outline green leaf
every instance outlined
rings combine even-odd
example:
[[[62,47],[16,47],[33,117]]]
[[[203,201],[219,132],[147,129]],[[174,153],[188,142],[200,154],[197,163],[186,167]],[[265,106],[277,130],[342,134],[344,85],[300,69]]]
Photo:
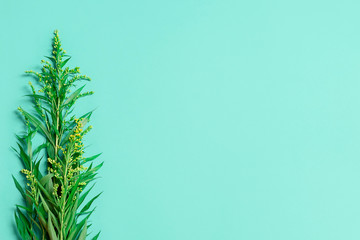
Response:
[[[34,202],[34,199],[28,194],[28,190],[26,190],[27,194],[26,192],[26,203],[28,207],[32,207]]]
[[[55,64],[56,64],[56,58],[53,56],[45,56],[46,58],[50,60]]]
[[[39,99],[43,100],[48,103],[50,102],[50,99],[45,96],[37,94],[28,94],[24,96],[26,96],[33,97],[35,99]]]
[[[78,186],[80,182],[80,179],[78,178],[74,185],[73,185],[68,198],[71,199],[73,199],[74,195],[75,196]],[[68,201],[67,204],[68,208],[70,206],[72,202],[70,201]]]
[[[89,219],[90,214],[85,218],[72,229],[69,235],[68,239],[73,239],[77,236],[78,236],[79,233],[82,228],[84,227],[85,223],[86,222],[87,222],[88,217]]]
[[[25,216],[19,208],[16,209],[19,218],[18,220],[22,229],[22,235],[25,236],[25,239],[31,239],[31,236],[34,236],[34,232],[32,231],[30,227],[30,223],[26,216]]]
[[[65,230],[66,234],[69,231],[72,226],[76,223],[75,219],[76,213],[78,206],[78,201],[79,197],[78,194],[77,194],[75,202],[69,206],[67,213],[66,211],[66,216],[65,221],[67,224]],[[73,201],[68,201],[71,202]]]
[[[62,69],[71,58],[70,56],[69,58],[68,58],[61,63],[61,67]]]
[[[91,206],[91,204],[103,193],[100,193],[94,197],[84,206],[80,212],[81,213],[82,213],[88,210]]]
[[[43,149],[47,147],[47,143],[45,143],[40,145],[36,148],[35,149],[33,152],[34,157],[36,154],[37,154]]]
[[[16,187],[21,194],[24,199],[26,199],[25,191],[24,190],[21,186],[17,180],[13,175],[12,177]]]
[[[42,175],[39,168],[40,163],[41,159],[40,159],[35,163],[34,168],[34,173],[37,178],[40,179],[42,178]]]
[[[45,214],[46,214],[43,208],[37,207],[39,206],[34,205],[35,208],[38,216],[39,221],[46,229],[47,227],[47,221],[45,219]]]
[[[85,192],[83,192],[79,198],[79,205],[81,205],[84,200],[89,193],[93,188],[95,185],[95,184],[91,186],[90,189]]]
[[[24,110],[22,110],[24,114],[37,129],[38,127],[45,136],[46,136],[50,143],[51,142],[54,146],[51,135],[46,128],[37,118],[33,116],[29,113]]]
[[[92,114],[95,110],[91,110],[93,111],[90,111],[86,113],[80,117],[78,118],[86,118],[90,119],[90,118]]]
[[[31,168],[30,166],[30,162],[31,162],[28,155],[25,152],[22,146],[18,143],[17,144],[20,151],[19,154],[19,156],[23,162],[26,169],[30,169]]]
[[[101,232],[101,230],[99,233],[92,238],[92,240],[97,240]]]
[[[101,155],[103,153],[100,153],[93,156],[89,157],[83,159],[83,162],[88,162],[92,161]]]
[[[50,173],[48,174],[41,179],[40,180],[39,182],[44,186],[45,186],[45,184],[49,183],[49,182],[54,175],[53,173]]]
[[[78,89],[73,93],[69,96],[63,104],[64,105],[66,105],[75,99],[80,93],[85,86],[85,85],[83,86]]]
[[[50,213],[48,216],[48,231],[50,239],[51,240],[58,240],[58,238],[55,231],[54,227],[52,223]]]
[[[48,201],[52,200],[53,198],[52,194],[47,191],[41,184],[37,184],[37,185],[44,194],[46,197]],[[42,197],[41,193],[40,192],[40,197]]]
[[[19,208],[17,208],[17,211],[18,215],[20,218],[22,222],[25,226],[29,226],[30,225],[29,221]]]
[[[55,131],[56,135],[60,137],[60,134],[57,128],[53,125],[51,125],[52,129]]]
[[[49,144],[47,146],[47,152],[48,156],[52,159],[55,159],[55,153],[53,145]]]
[[[87,232],[87,220],[86,220],[83,228],[78,239],[79,240],[85,240]]]
[[[104,162],[101,162],[100,164],[95,167],[89,170],[95,172],[97,171],[103,166]]]
[[[23,239],[27,239],[25,237],[25,229],[23,224],[20,219],[17,215],[15,211],[15,214],[14,215],[17,228],[20,235]]]
[[[26,211],[31,213],[32,211],[32,210],[26,207],[16,204],[16,207],[19,208],[26,210]]]
[[[46,201],[40,192],[39,197],[40,195],[42,205],[47,213],[50,214],[52,214],[47,202]]]

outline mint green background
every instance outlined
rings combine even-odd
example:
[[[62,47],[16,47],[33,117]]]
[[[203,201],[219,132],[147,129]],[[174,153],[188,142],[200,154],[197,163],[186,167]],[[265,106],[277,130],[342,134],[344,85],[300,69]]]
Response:
[[[198,1],[183,0],[123,1],[23,1],[2,1],[0,5],[0,99],[1,103],[0,146],[0,239],[16,239],[13,227],[13,206],[20,200],[10,176],[21,168],[10,148],[15,142],[14,133],[21,131],[21,125],[14,112],[18,105],[24,105],[26,85],[29,79],[23,76],[23,71],[38,68],[42,57],[48,54],[53,30],[58,28],[65,48],[72,57],[72,63],[94,79],[87,87],[97,93],[79,106],[83,112],[98,107],[93,116],[93,132],[88,136],[89,154],[103,152],[102,158],[105,162],[96,190],[104,193],[92,218],[95,230],[102,230],[101,239],[154,240],[354,240],[360,237],[360,1],[286,1],[232,1],[228,0]]]

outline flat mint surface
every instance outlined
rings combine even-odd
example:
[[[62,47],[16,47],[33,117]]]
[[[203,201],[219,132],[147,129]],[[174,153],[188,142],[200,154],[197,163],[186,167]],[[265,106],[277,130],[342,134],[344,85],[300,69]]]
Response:
[[[360,1],[342,1],[308,0],[298,1],[278,0],[272,1],[210,0],[74,1],[19,0],[1,2],[0,9],[0,239],[16,240],[13,211],[20,198],[10,175],[19,176],[20,162],[10,148],[16,144],[15,133],[22,131],[22,124],[15,114],[18,105],[26,107],[27,82],[32,79],[24,76],[24,70],[39,70],[41,58],[50,54],[53,31],[58,28],[63,47],[72,57],[69,66],[79,66],[81,71],[93,79],[84,90],[94,90],[95,95],[79,101],[78,112],[83,113],[96,108],[91,123],[94,128],[86,138],[88,156],[100,152],[105,163],[93,193],[104,191],[92,216],[92,233],[103,230],[99,239],[112,240],[360,240]]]

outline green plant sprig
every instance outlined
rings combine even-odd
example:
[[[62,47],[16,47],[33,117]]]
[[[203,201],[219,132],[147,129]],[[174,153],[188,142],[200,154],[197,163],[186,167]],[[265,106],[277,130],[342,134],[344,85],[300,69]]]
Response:
[[[16,205],[15,220],[18,231],[22,239],[39,240],[84,240],[88,234],[87,231],[90,226],[87,221],[95,209],[90,207],[100,194],[96,195],[85,204],[85,199],[93,187],[92,185],[88,190],[84,191],[90,183],[96,178],[97,172],[102,166],[103,162],[93,167],[93,162],[100,154],[89,157],[83,157],[84,151],[83,137],[93,128],[88,125],[92,112],[91,111],[77,118],[72,112],[78,99],[94,94],[91,92],[82,92],[85,85],[73,90],[78,82],[91,80],[88,76],[80,74],[80,67],[70,68],[65,66],[71,57],[66,55],[66,51],[62,49],[58,31],[54,31],[53,50],[51,56],[47,57],[48,61],[42,60],[43,65],[41,72],[25,71],[35,77],[39,90],[29,81],[32,94],[27,95],[33,99],[33,113],[27,111],[20,107],[18,109],[24,118],[27,129],[26,133],[21,136],[17,136],[18,141],[17,145],[18,149],[14,148],[22,162],[24,167],[21,171],[27,180],[24,187],[13,177],[16,187],[24,198],[25,205]],[[45,142],[34,148],[32,140],[37,133],[45,137]],[[44,172],[40,170],[40,162],[47,158],[47,168]],[[91,239],[96,240],[99,236],[100,232]],[[83,165],[91,161],[89,167]]]

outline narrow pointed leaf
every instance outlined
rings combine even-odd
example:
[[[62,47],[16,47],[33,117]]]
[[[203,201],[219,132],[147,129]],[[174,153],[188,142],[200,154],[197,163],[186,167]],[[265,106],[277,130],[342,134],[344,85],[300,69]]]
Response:
[[[81,213],[82,213],[88,210],[91,206],[91,204],[103,193],[100,193],[94,197],[84,206],[80,212]]]
[[[97,240],[101,232],[100,232],[91,239],[93,240]]]
[[[81,232],[79,237],[78,240],[85,240],[87,232],[87,222],[86,220],[82,231]]]
[[[71,58],[70,56],[69,58],[68,58],[61,63],[61,67],[62,69]]]
[[[85,86],[85,85],[83,86],[78,89],[73,93],[69,96],[63,104],[65,105],[69,103],[77,97]]]
[[[17,180],[13,175],[12,177],[16,187],[21,194],[24,199],[26,199],[25,191],[24,190],[21,186]]]
[[[53,225],[52,222],[50,215],[48,215],[48,231],[50,239],[51,240],[58,240],[58,237],[57,236]]]

